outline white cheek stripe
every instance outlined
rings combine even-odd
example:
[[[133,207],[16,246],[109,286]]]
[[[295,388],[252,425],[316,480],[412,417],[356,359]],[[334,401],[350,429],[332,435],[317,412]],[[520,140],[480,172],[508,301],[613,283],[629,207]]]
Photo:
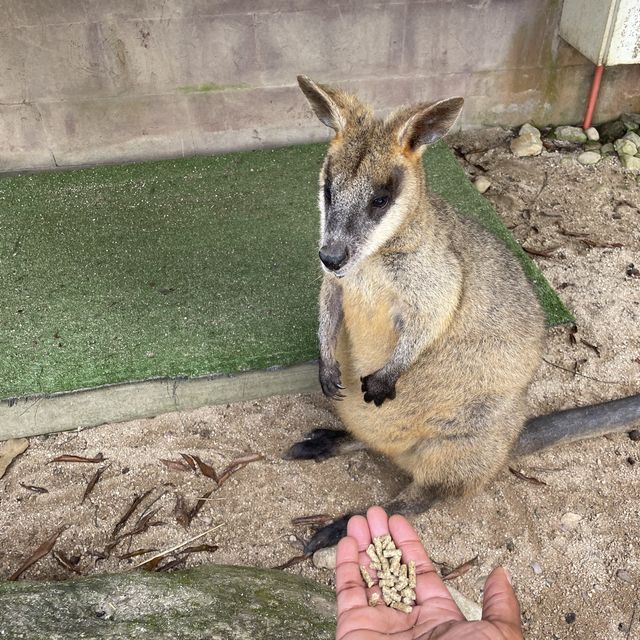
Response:
[[[400,227],[405,217],[413,190],[405,186],[402,196],[398,198],[369,236],[362,248],[360,252],[359,259],[363,259],[375,253],[389,240],[394,236]]]

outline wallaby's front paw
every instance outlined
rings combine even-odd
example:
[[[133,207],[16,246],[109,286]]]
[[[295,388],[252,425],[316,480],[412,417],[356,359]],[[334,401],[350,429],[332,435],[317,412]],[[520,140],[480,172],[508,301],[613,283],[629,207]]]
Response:
[[[379,407],[387,399],[393,400],[396,395],[395,386],[397,380],[382,371],[382,369],[361,379],[362,384],[361,389],[364,394],[364,401],[368,403],[373,401],[375,405]]]
[[[344,398],[344,396],[340,391],[344,388],[341,383],[341,374],[339,366],[337,362],[331,364],[327,364],[321,361],[319,368],[319,379],[322,390],[325,396],[335,400],[340,400]]]

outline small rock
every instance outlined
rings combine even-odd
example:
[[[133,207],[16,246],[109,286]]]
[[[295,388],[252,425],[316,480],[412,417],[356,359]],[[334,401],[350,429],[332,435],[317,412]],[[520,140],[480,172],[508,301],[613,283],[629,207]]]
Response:
[[[590,127],[583,131],[589,141],[599,141],[600,137],[599,133],[595,127]]]
[[[635,442],[640,441],[640,430],[638,429],[634,429],[628,433],[630,439]]]
[[[568,530],[572,530],[576,528],[578,524],[583,518],[583,516],[577,513],[567,512],[561,518],[561,525],[563,529]]]
[[[519,130],[519,136],[526,134],[531,134],[540,139],[541,137],[541,132],[535,127],[529,123],[525,123]]]
[[[635,267],[634,263],[629,263],[625,270],[627,277],[640,277],[640,270],[636,267]],[[632,436],[632,434],[640,434],[640,431],[634,430],[628,434],[632,440],[636,440],[640,438]]]
[[[565,614],[565,620],[567,624],[573,624],[576,620],[576,614],[572,612],[570,612]]]
[[[602,124],[598,128],[601,141],[606,142],[612,142],[617,139],[622,137],[628,131],[620,119]]]
[[[508,539],[506,542],[506,547],[509,552],[513,552],[515,549],[515,545],[512,539]]]
[[[620,160],[623,166],[627,169],[631,169],[640,170],[640,158],[625,154],[620,154]]]
[[[533,570],[534,574],[538,575],[542,574],[543,570],[541,566],[538,562],[534,562],[531,566],[532,570]]]
[[[511,150],[517,157],[536,156],[542,152],[543,146],[541,139],[530,132],[526,132],[516,138],[512,139],[510,144]]]
[[[640,129],[640,124],[634,120],[631,116],[633,114],[623,114],[621,117],[621,121],[627,130],[628,131],[634,131]]]
[[[580,164],[585,165],[590,165],[597,164],[601,159],[601,154],[595,151],[585,151],[579,155],[577,159]]]
[[[614,141],[614,147],[616,151],[620,156],[624,155],[633,156],[638,152],[637,146],[630,140],[623,138]]]
[[[587,137],[581,128],[572,126],[559,126],[554,131],[554,135],[556,139],[569,142],[582,143],[587,141]]]
[[[482,194],[486,192],[490,188],[491,184],[490,180],[483,176],[480,176],[475,180],[474,185],[477,191]]]
[[[617,578],[622,581],[631,584],[633,584],[633,579],[630,573],[625,569],[618,569],[616,572],[616,578]]]
[[[631,456],[627,457],[627,462],[630,466],[634,466],[636,463],[636,459]]]
[[[314,566],[321,568],[333,570],[336,568],[336,547],[334,546],[320,549],[314,553],[312,559]]]
[[[639,135],[633,131],[629,131],[624,135],[622,139],[630,140],[636,147],[638,149],[640,149],[640,135]]]
[[[610,155],[614,154],[615,151],[613,143],[607,143],[603,145],[602,145],[600,149],[601,155],[604,156]]]
[[[602,148],[602,144],[600,142],[594,141],[587,141],[584,146],[584,149],[587,150],[592,151],[599,150]]]
[[[639,125],[640,125],[640,113],[626,113],[622,115],[623,120],[627,121],[631,121]]]
[[[461,593],[450,584],[446,583],[445,585],[449,591],[456,604],[465,617],[469,621],[476,621],[482,619],[482,610],[481,606]]]

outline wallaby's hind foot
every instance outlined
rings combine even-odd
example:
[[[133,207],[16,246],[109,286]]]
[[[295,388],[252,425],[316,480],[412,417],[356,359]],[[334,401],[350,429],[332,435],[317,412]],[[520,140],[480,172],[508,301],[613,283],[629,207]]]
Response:
[[[320,549],[336,545],[347,533],[347,526],[348,520],[356,513],[349,513],[342,516],[317,530],[316,532],[306,544],[304,550],[304,554],[311,554]]]
[[[318,462],[335,456],[360,450],[366,448],[364,444],[357,441],[345,430],[336,430],[319,428],[312,431],[305,435],[305,439],[291,446],[289,450],[283,455],[283,459],[312,459]]]

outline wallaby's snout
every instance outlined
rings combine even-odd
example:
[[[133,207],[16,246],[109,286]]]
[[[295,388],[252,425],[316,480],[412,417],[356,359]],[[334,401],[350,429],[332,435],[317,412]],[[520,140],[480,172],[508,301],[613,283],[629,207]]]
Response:
[[[336,242],[324,244],[319,251],[319,256],[322,263],[329,271],[337,271],[345,265],[349,258],[349,248],[343,243]]]

